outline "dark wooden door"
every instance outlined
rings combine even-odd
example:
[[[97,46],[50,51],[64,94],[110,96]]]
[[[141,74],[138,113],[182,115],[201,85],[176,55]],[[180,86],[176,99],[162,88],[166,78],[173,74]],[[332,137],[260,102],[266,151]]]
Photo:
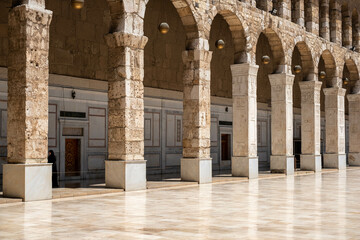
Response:
[[[229,134],[222,134],[221,137],[221,159],[222,161],[227,160],[231,160],[231,148],[230,143],[231,135]]]
[[[65,175],[68,176],[80,176],[80,149],[80,139],[65,139]]]

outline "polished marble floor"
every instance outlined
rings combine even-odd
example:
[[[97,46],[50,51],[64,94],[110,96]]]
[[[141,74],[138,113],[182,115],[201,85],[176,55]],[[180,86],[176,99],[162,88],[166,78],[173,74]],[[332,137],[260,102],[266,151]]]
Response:
[[[171,189],[155,189],[148,191],[117,193],[109,195],[24,203],[5,204],[0,207],[0,239],[360,239],[360,169],[319,174],[252,180],[248,182],[229,182]]]

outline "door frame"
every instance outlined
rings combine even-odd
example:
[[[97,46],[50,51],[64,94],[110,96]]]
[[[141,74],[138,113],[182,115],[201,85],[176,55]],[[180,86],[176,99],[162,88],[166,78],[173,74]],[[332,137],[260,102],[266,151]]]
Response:
[[[219,139],[220,139],[219,145],[220,151],[219,158],[219,162],[220,168],[227,166],[231,166],[231,159],[233,155],[233,130],[232,126],[227,127],[223,126],[221,126],[220,129],[219,133],[220,133]],[[230,148],[230,157],[229,161],[224,161],[220,158],[222,158],[222,145],[221,138],[222,134],[226,134],[230,135],[230,144],[229,142]]]
[[[60,138],[59,145],[60,143],[59,150],[60,148],[59,156],[60,180],[72,180],[85,179],[87,175],[86,171],[88,168],[86,152],[86,148],[88,139],[88,121],[81,120],[77,120],[59,119],[60,125],[59,133]],[[65,176],[65,139],[80,139],[80,176]],[[83,128],[83,136],[63,136],[63,128]]]

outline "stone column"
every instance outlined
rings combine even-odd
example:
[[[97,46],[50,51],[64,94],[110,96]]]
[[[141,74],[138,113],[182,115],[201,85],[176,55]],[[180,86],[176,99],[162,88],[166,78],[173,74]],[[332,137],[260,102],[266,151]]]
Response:
[[[327,168],[346,169],[345,138],[345,119],[344,102],[344,98],[346,91],[345,89],[336,87],[332,88],[326,88],[323,90],[325,95],[325,109],[326,131],[326,152],[324,155],[324,167]]]
[[[291,21],[291,0],[278,0],[278,3],[279,17],[285,18],[287,20]]]
[[[144,92],[143,80],[144,74],[144,48],[147,42],[147,37],[120,32],[106,35],[106,40],[109,48],[108,95],[108,159],[105,163],[105,179],[107,187],[122,188],[128,191],[146,189],[146,162],[144,159],[144,102],[143,98]]]
[[[272,106],[271,119],[271,134],[272,140],[271,144],[272,154],[270,160],[270,166],[271,172],[276,172],[285,173],[289,175],[294,174],[293,138],[293,91],[294,75],[283,73],[278,74],[270,74],[269,78],[271,86],[271,102]]]
[[[348,158],[350,167],[351,166],[360,166],[360,112],[360,94],[350,94],[347,96],[349,103],[349,153]]]
[[[301,144],[302,152],[300,160],[301,170],[320,171],[322,167],[321,164],[321,121],[320,98],[320,93],[322,82],[318,81],[303,81],[299,83],[301,91],[301,140],[302,138]]]
[[[45,9],[45,2],[40,0],[28,0],[27,4],[19,5],[11,9],[9,13],[8,29],[9,39],[8,72],[8,120],[7,129],[8,153],[7,158],[8,164],[5,164],[3,170],[3,191],[5,197],[14,197],[23,198],[24,201],[43,200],[52,198],[52,186],[51,182],[52,170],[51,164],[47,164],[48,148],[48,72],[49,28],[52,17],[52,12]]]
[[[308,31],[317,35],[319,34],[319,6],[318,1],[320,0],[306,0],[305,9],[306,13],[305,14],[305,24],[307,31]]]
[[[335,0],[333,4],[331,5],[330,6],[330,40],[335,43],[342,44],[342,20],[341,15],[342,17],[341,11],[341,7],[338,1],[339,0]]]
[[[292,4],[293,4],[292,9],[293,7],[292,16],[292,21],[300,25],[301,26],[305,26],[304,13],[304,0],[299,0],[297,1],[293,1]]]
[[[233,109],[233,146],[232,169],[232,176],[244,176],[250,178],[257,178],[258,176],[257,136],[257,95],[256,86],[258,67],[257,65],[245,64],[236,64],[231,66],[232,76],[232,87]]]
[[[210,126],[211,122],[210,99],[210,64],[212,56],[212,52],[204,50],[191,50],[183,52],[184,69],[183,122],[183,157],[181,160],[181,179],[185,181],[194,181],[200,183],[208,183],[212,181],[212,161],[210,155]]]
[[[343,27],[342,40],[343,46],[349,49],[350,48],[353,46],[352,39],[353,41],[352,34],[352,20],[350,16],[344,16],[343,19]]]
[[[320,0],[320,27],[319,25],[320,31],[320,36],[325,39],[329,41],[330,41],[330,27],[329,8],[329,1],[327,0]]]
[[[259,2],[258,0],[256,4],[257,6],[257,7],[264,11],[268,12],[272,10],[273,9],[273,5],[272,0],[259,0]]]

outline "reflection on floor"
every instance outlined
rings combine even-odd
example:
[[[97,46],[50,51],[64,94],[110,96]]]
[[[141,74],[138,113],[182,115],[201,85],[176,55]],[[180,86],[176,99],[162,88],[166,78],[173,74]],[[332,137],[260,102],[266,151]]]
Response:
[[[360,239],[360,212],[359,208],[360,190],[360,168],[343,171],[333,171],[322,174],[301,174],[296,176],[274,177],[247,181],[223,182],[216,184],[206,184],[174,189],[168,188],[146,191],[120,193],[82,198],[71,198],[46,201],[0,205],[0,239],[189,239],[351,239]]]
[[[117,193],[123,192],[123,189],[118,189],[106,188],[104,181],[104,179],[90,179],[84,180],[61,181],[58,188],[53,188],[53,199],[76,197],[80,197],[94,195]],[[169,174],[147,175],[147,190],[166,188],[179,188],[199,185],[195,182],[187,182],[181,181],[179,173]],[[227,182],[249,181],[246,177],[233,177],[229,171],[213,171],[213,184]],[[264,171],[259,173],[259,179],[285,177],[285,174],[273,174],[268,171]],[[1,191],[0,194],[0,204],[5,204],[10,203],[21,202],[21,199],[11,198],[4,198]],[[299,171],[295,171],[295,175],[315,174],[311,171]],[[338,171],[335,169],[323,169],[322,173]],[[348,168],[348,170],[357,169],[356,167]]]

